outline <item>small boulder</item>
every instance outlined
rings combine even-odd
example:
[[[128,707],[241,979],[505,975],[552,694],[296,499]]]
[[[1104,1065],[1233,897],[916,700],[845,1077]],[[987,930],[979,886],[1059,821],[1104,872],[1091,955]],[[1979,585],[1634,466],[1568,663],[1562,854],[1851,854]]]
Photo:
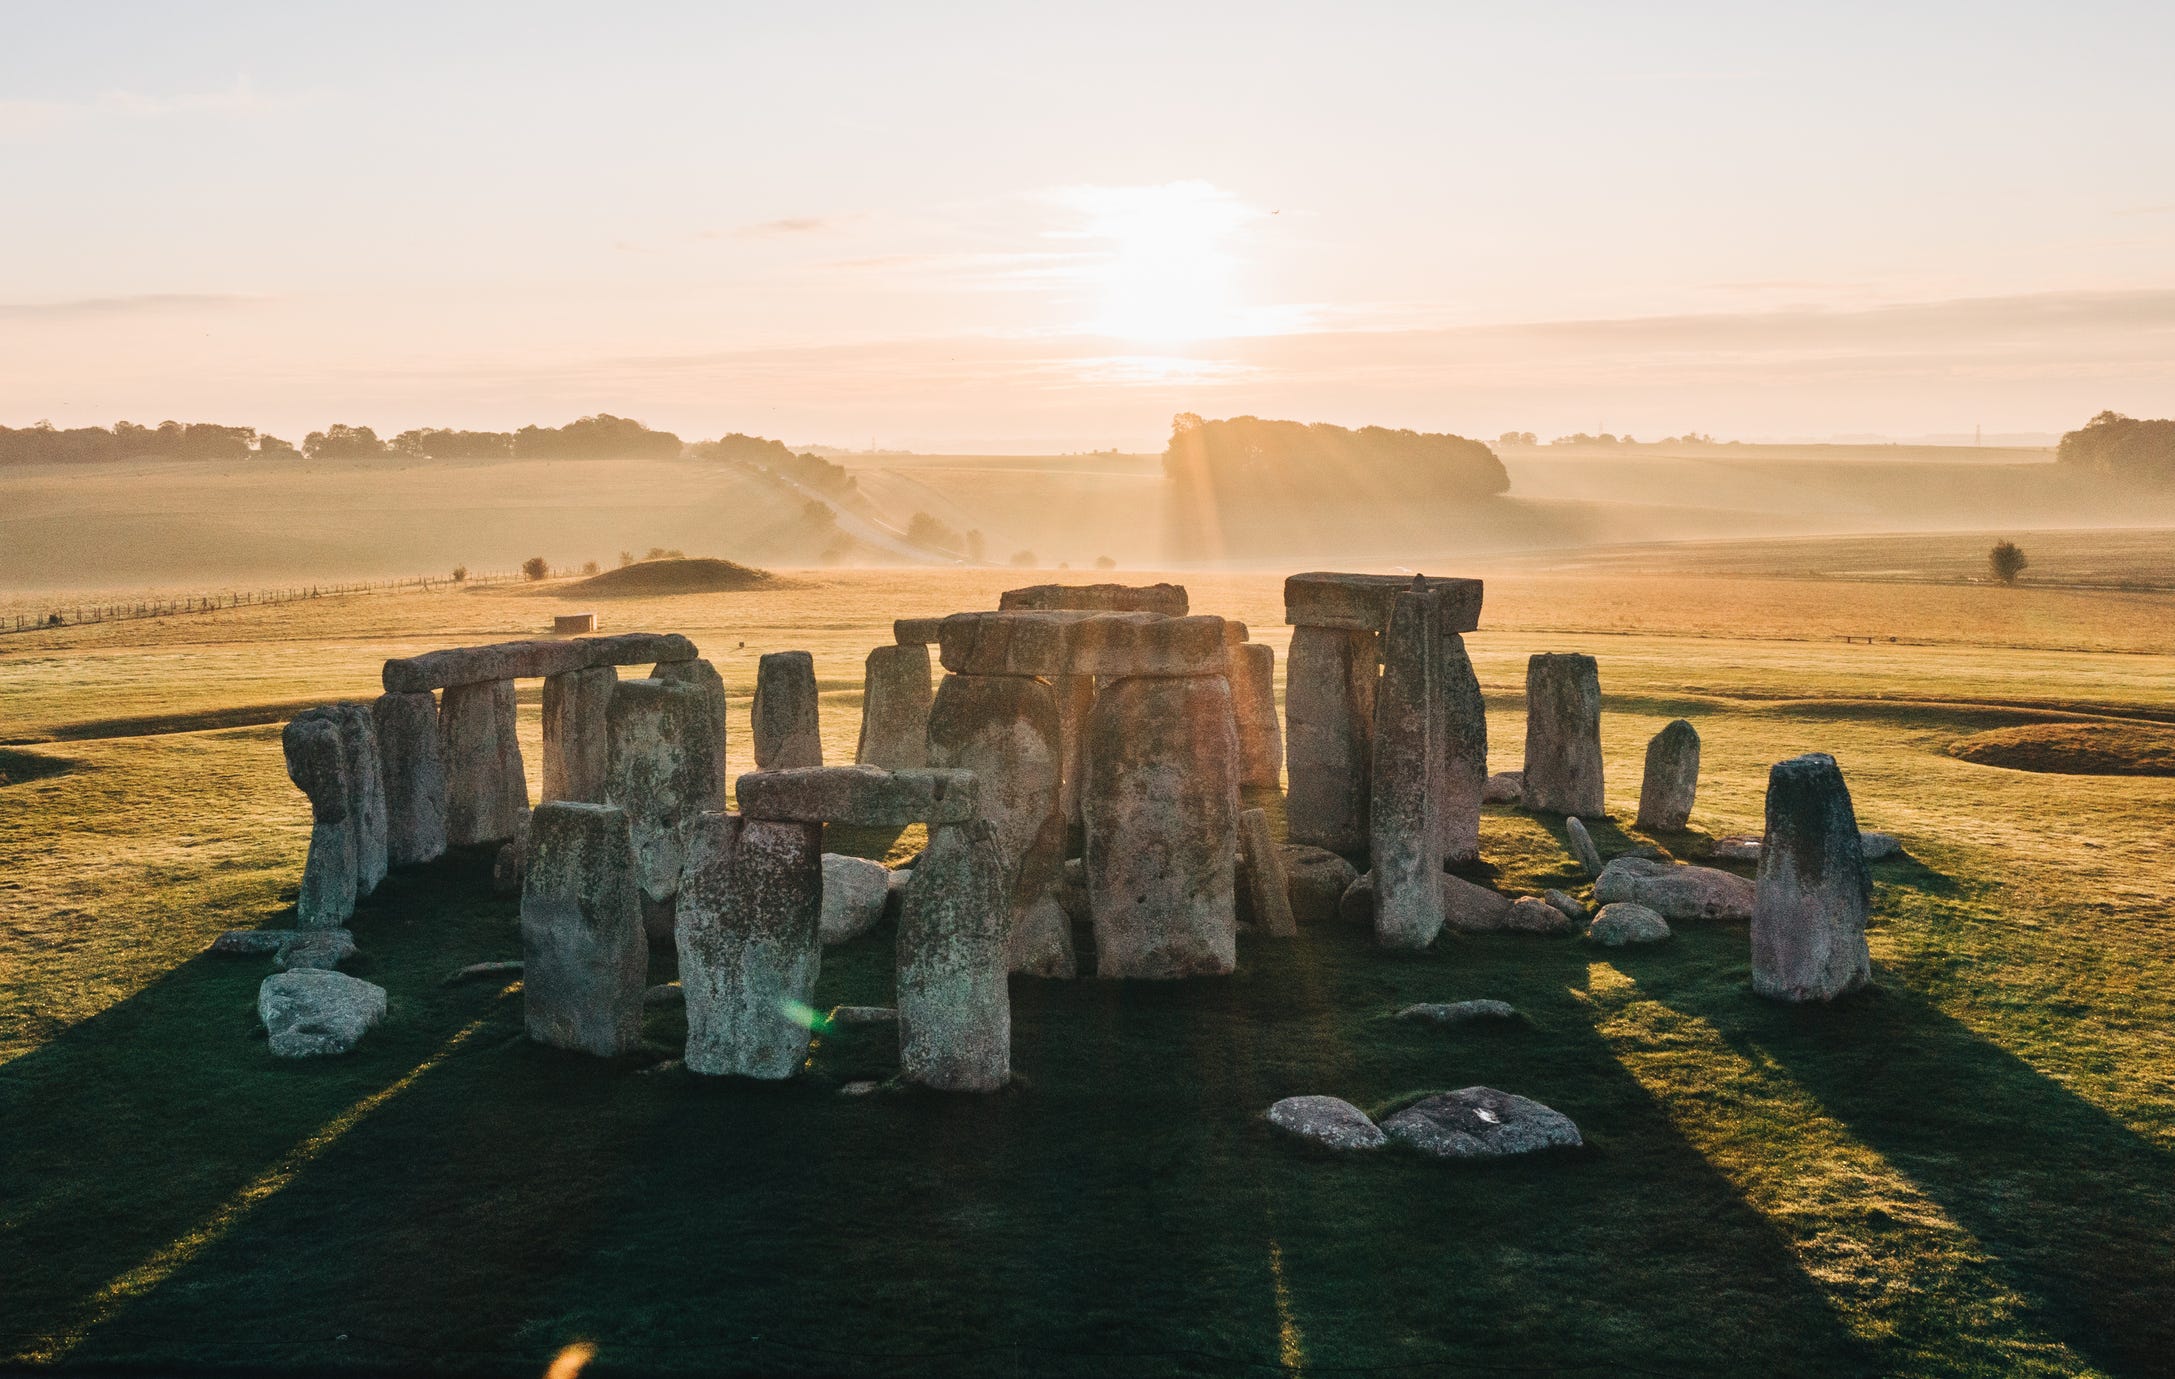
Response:
[[[1598,876],[1603,869],[1603,862],[1597,848],[1584,824],[1576,817],[1566,817],[1565,822],[1568,847],[1570,851],[1589,876]]]
[[[1437,1158],[1471,1159],[1504,1157],[1552,1148],[1581,1146],[1582,1140],[1575,1124],[1567,1117],[1537,1101],[1477,1085],[1430,1096],[1385,1119],[1381,1128],[1392,1138]]]
[[[1569,915],[1540,897],[1524,896],[1513,901],[1502,927],[1508,931],[1552,935],[1570,934],[1576,926]]]
[[[896,1008],[888,1006],[842,1005],[833,1009],[828,1017],[831,1024],[842,1026],[859,1026],[896,1023],[898,1016]]]
[[[1902,845],[1899,838],[1891,833],[1871,831],[1860,831],[1862,857],[1869,862],[1888,859],[1901,853]]]
[[[1445,873],[1441,878],[1446,928],[1463,932],[1492,932],[1509,929],[1513,906],[1510,899],[1493,890]]]
[[[289,941],[279,947],[274,960],[275,966],[282,971],[309,969],[336,969],[355,956],[357,950],[350,930],[343,928],[318,930],[295,931]]]
[[[231,930],[218,936],[207,951],[212,955],[225,956],[262,956],[275,954],[301,931],[293,930]]]
[[[274,1056],[292,1058],[340,1055],[350,1051],[386,1013],[387,993],[378,986],[335,971],[308,969],[277,973],[265,979],[259,990],[258,1012]]]
[[[1595,916],[1586,934],[1588,941],[1612,947],[1663,941],[1672,936],[1666,920],[1652,909],[1638,903],[1621,901],[1604,905]]]
[[[1426,1003],[1409,1006],[1399,1011],[1396,1018],[1438,1025],[1455,1025],[1477,1021],[1514,1019],[1518,1013],[1509,1003],[1490,999],[1478,999],[1449,1003]]]
[[[822,854],[823,891],[820,924],[822,942],[826,945],[843,943],[871,931],[881,919],[889,893],[892,873],[880,863],[840,854]]]
[[[1523,774],[1517,770],[1490,774],[1486,777],[1483,787],[1482,798],[1484,803],[1516,805],[1522,803],[1523,785]]]
[[[1760,853],[1762,840],[1759,836],[1739,834],[1714,839],[1708,850],[1710,856],[1716,859],[1743,862],[1757,862]]]
[[[1354,1105],[1335,1097],[1312,1095],[1290,1097],[1280,1100],[1268,1109],[1266,1117],[1271,1125],[1287,1133],[1336,1150],[1370,1150],[1382,1148],[1387,1142],[1384,1132]]]
[[[1588,917],[1588,908],[1575,897],[1559,889],[1551,889],[1544,892],[1543,898],[1548,904],[1560,911],[1576,923],[1583,923]]]
[[[1025,907],[1018,916],[1016,926],[1008,941],[1008,968],[1012,974],[1059,979],[1072,979],[1078,975],[1078,961],[1072,933],[1072,918],[1054,891],[1046,893]]]
[[[1285,844],[1279,847],[1287,879],[1291,910],[1296,923],[1304,924],[1328,921],[1338,916],[1342,899],[1358,876],[1357,869],[1348,861],[1334,852],[1308,845]]]
[[[1673,922],[1697,919],[1750,920],[1755,891],[1753,882],[1729,872],[1711,868],[1664,862],[1628,855],[1612,860],[1597,879],[1593,891],[1595,900],[1602,905],[1628,900],[1643,905]]]

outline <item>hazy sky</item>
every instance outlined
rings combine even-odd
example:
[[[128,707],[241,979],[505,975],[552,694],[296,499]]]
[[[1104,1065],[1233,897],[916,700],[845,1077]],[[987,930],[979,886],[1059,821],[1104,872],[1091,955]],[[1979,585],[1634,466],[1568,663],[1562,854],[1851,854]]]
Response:
[[[1449,429],[1801,435],[2067,429],[2098,409],[2175,412],[2175,3],[1178,5],[1174,6],[0,4],[0,423],[218,418],[295,434],[334,421],[503,427],[609,409],[696,436],[743,429],[806,443],[1157,448],[1178,409]]]

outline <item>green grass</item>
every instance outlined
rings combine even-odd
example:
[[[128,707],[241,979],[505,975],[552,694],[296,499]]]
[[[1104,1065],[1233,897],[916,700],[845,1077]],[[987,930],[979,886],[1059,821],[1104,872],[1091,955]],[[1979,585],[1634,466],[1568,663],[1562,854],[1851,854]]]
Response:
[[[70,763],[0,790],[0,1363],[90,1370],[534,1374],[571,1341],[599,1347],[592,1372],[1126,1375],[1175,1373],[2164,1374],[2175,1346],[2175,962],[2166,945],[2175,780],[2005,771],[1948,755],[1956,738],[2102,702],[2146,714],[2168,709],[2164,658],[1796,646],[1747,639],[1476,635],[1497,769],[1515,765],[1522,727],[1515,677],[1526,650],[1584,645],[1601,653],[1611,808],[1626,821],[1647,736],[1687,712],[1705,739],[1695,832],[1653,837],[1598,827],[1605,853],[1649,840],[1691,858],[1709,836],[1756,829],[1767,763],[1809,748],[1839,756],[1866,826],[1899,832],[1909,853],[1874,867],[1877,990],[1828,1010],[1787,1010],[1751,996],[1744,925],[1684,924],[1668,944],[1622,951],[1521,936],[1448,937],[1420,957],[1392,957],[1336,924],[1284,943],[1244,936],[1234,977],[1166,986],[1014,981],[1016,1089],[985,1099],[842,1088],[896,1071],[888,1030],[826,1030],[802,1079],[782,1087],[710,1083],[668,1066],[680,1014],[651,1011],[652,1055],[604,1063],[527,1044],[516,990],[443,979],[467,962],[518,955],[514,900],[493,895],[481,854],[396,874],[357,914],[358,974],[391,992],[389,1019],[348,1058],[284,1064],[265,1053],[252,1008],[267,961],[202,955],[220,928],[289,922],[307,818],[280,769],[276,727],[215,716],[350,673],[357,636],[52,656],[50,671],[115,687],[77,700],[26,662],[0,672],[45,743],[6,757]],[[1273,1135],[1260,1114],[1278,1096],[1329,1092],[1373,1109],[1475,1082],[1539,1098],[1577,1120],[1588,1148],[1497,1167],[1445,1166],[1397,1152],[1339,1160]],[[1491,809],[1480,874],[1515,892],[1578,884],[1556,821]],[[891,930],[827,952],[818,1005],[890,1002]],[[752,630],[725,669],[797,640],[837,675],[881,630],[843,611],[788,639]],[[1389,1018],[1406,1003],[1505,998],[1523,1020],[1441,1030]],[[218,663],[247,674],[174,684],[164,721],[92,734],[81,723],[156,716],[158,674]],[[834,831],[830,846],[898,860],[919,846],[915,830]],[[1235,585],[1196,602],[1259,620],[1274,588]],[[764,623],[698,613],[680,623],[715,648]],[[854,695],[824,699],[826,738],[851,742]]]

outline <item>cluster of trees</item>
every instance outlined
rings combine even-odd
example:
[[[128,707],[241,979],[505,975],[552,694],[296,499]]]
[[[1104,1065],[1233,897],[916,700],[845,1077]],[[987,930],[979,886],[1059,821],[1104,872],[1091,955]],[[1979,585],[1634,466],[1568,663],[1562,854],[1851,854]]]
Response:
[[[971,529],[963,533],[955,529],[941,519],[923,511],[917,511],[912,515],[905,532],[911,542],[935,549],[949,551],[978,563],[985,558],[986,539],[980,529]]]
[[[2081,428],[2064,434],[2058,445],[2056,462],[2098,475],[2150,485],[2175,484],[2175,419],[2140,420],[2105,410]]]
[[[1507,492],[1508,472],[1487,444],[1457,435],[1371,427],[1357,429],[1245,417],[1210,421],[1190,413],[1176,416],[1163,464],[1170,486],[1170,555],[1183,558],[1320,549],[1324,539],[1382,512],[1470,505]]]
[[[1630,435],[1619,436],[1609,433],[1595,435],[1579,432],[1571,435],[1555,437],[1546,443],[1552,446],[1591,446],[1602,447],[1622,445],[1629,446],[1643,444]],[[1717,444],[1711,435],[1688,431],[1682,436],[1667,437],[1653,444],[1672,446],[1707,446]],[[1497,445],[1508,447],[1533,447],[1541,444],[1535,432],[1507,431],[1497,438]]]
[[[154,428],[123,421],[110,428],[90,427],[60,429],[44,421],[23,429],[0,426],[0,463],[81,462],[150,458],[172,458],[209,461],[247,459],[257,454],[294,453],[294,445],[247,427],[165,421]]]
[[[483,459],[503,457],[597,459],[678,457],[684,448],[677,434],[653,430],[637,421],[600,413],[557,427],[526,426],[509,433],[419,427],[383,440],[370,426],[340,423],[308,433],[298,450],[310,459],[351,460],[397,455],[434,460]],[[167,421],[153,428],[124,421],[110,427],[56,428],[46,421],[27,428],[0,427],[0,463],[66,462],[160,458],[219,461],[294,455],[298,448],[291,442],[249,427]],[[808,455],[800,458],[828,470],[838,468]]]
[[[697,443],[689,447],[689,453],[697,457],[747,466],[787,477],[821,493],[841,496],[857,490],[857,482],[845,467],[810,453],[795,454],[781,441],[731,432],[717,440]]]

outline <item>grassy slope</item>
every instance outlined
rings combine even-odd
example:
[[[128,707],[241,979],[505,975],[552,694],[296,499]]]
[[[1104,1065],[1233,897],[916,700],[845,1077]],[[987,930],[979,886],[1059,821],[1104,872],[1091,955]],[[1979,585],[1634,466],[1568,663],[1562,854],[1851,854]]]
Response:
[[[1628,817],[1643,742],[1669,715],[1692,715],[1706,740],[1699,827],[1714,834],[1756,828],[1766,763],[1814,747],[1841,758],[1867,825],[1900,831],[1912,856],[1876,868],[1878,994],[1835,1011],[1783,1011],[1749,998],[1742,926],[1689,925],[1661,949],[1602,955],[1562,941],[1452,938],[1421,959],[1391,959],[1335,927],[1286,945],[1247,940],[1235,978],[1163,989],[1015,982],[1016,1093],[984,1101],[837,1094],[844,1080],[889,1072],[887,1035],[829,1032],[797,1086],[732,1088],[547,1053],[519,1039],[519,994],[438,983],[456,965],[516,952],[512,902],[490,896],[481,857],[401,875],[357,917],[362,974],[394,993],[390,1021],[350,1059],[277,1066],[251,1039],[259,962],[198,956],[219,928],[279,920],[292,898],[307,830],[269,726],[191,727],[190,714],[368,688],[389,651],[529,630],[554,607],[549,593],[412,594],[53,634],[0,651],[1,736],[64,738],[13,752],[75,766],[0,792],[0,1351],[92,1364],[533,1371],[564,1341],[596,1340],[602,1368],[1118,1374],[1422,1363],[1621,1366],[1675,1373],[2155,1373],[2175,1346],[2175,961],[2166,956],[2168,779],[2032,776],[1954,760],[1948,741],[2035,716],[2000,704],[2112,701],[2149,713],[2175,708],[2169,657],[1806,643],[1699,635],[1790,625],[1803,585],[1735,585],[1729,606],[1682,599],[1671,580],[1499,581],[1476,649],[1499,767],[1517,764],[1523,655],[1580,646],[1602,653],[1612,806]],[[614,622],[689,630],[744,696],[760,650],[815,649],[833,758],[851,751],[861,651],[884,638],[878,617],[989,604],[1002,575],[804,577],[799,588],[613,606]],[[1367,1104],[1476,1081],[1538,1096],[1577,1118],[1593,1147],[1578,1157],[1470,1172],[1386,1156],[1326,1163],[1272,1138],[1256,1117],[1278,1095],[1323,1090]],[[1962,591],[1824,587],[1827,616],[1877,632],[1925,619],[2063,646],[2150,635],[2146,604],[2029,592],[1972,622]],[[1485,852],[1510,889],[1574,882],[1549,824],[1491,810]],[[1385,1020],[1401,1003],[1473,996],[1510,998],[1529,1019],[1504,1031],[1444,1033]],[[887,930],[826,956],[821,1004],[889,998]],[[1196,607],[1239,614],[1280,644],[1274,580],[1192,578]]]

